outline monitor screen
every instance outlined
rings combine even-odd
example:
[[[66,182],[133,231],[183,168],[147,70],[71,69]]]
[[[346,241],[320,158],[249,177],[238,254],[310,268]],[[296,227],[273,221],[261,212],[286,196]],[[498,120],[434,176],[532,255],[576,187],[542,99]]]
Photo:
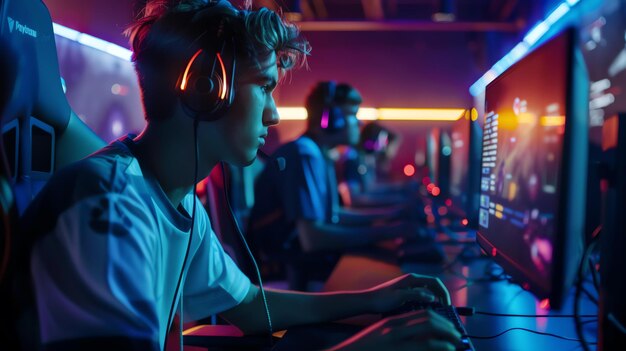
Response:
[[[565,281],[570,281],[569,273],[576,261],[567,241],[582,239],[581,220],[572,216],[584,217],[580,205],[584,200],[584,184],[573,171],[572,165],[580,166],[586,159],[586,139],[584,134],[585,116],[571,108],[570,96],[573,82],[573,41],[571,31],[566,31],[535,50],[489,84],[486,90],[486,112],[484,124],[480,187],[479,242],[522,286],[534,292],[538,297],[555,299],[554,306],[559,304]],[[577,214],[567,205],[571,201],[575,202]],[[570,190],[574,182],[580,186],[576,192]]]

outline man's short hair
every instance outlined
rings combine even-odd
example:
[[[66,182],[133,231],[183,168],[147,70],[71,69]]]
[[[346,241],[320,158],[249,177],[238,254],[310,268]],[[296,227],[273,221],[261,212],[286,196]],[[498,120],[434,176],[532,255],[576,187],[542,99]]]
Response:
[[[305,107],[307,111],[307,124],[310,129],[320,125],[323,112],[323,110],[331,106],[326,106],[327,102],[330,102],[333,106],[350,105],[360,105],[362,102],[361,94],[352,86],[346,83],[340,83],[336,85],[334,95],[332,101],[329,101],[328,92],[328,87],[331,83],[327,81],[320,81],[310,91],[305,101]]]
[[[303,64],[310,49],[307,41],[300,37],[298,27],[285,21],[276,13],[265,8],[255,11],[237,9],[226,0],[215,2],[199,0],[148,0],[140,18],[126,30],[133,52],[133,59],[141,90],[146,119],[166,119],[173,113],[177,97],[176,92],[176,83],[187,62],[198,49],[207,49],[216,52],[220,50],[215,47],[201,47],[201,44],[217,46],[217,38],[218,26],[223,24],[224,31],[234,39],[238,60],[246,60],[255,64],[273,52],[276,53],[278,65],[281,72]],[[197,17],[207,15],[206,21]]]

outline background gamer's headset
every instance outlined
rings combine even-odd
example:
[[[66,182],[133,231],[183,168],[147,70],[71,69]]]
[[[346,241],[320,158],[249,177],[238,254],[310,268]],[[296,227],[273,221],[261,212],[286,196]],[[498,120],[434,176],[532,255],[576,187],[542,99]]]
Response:
[[[359,147],[367,154],[374,154],[382,152],[386,150],[390,143],[395,137],[395,136],[386,129],[377,123],[373,122],[364,127],[361,131],[360,136]]]
[[[346,128],[347,122],[340,105],[344,102],[346,96],[338,96],[337,91],[337,83],[334,81],[322,82],[323,88],[323,106],[320,121],[320,129],[329,134],[334,134]]]

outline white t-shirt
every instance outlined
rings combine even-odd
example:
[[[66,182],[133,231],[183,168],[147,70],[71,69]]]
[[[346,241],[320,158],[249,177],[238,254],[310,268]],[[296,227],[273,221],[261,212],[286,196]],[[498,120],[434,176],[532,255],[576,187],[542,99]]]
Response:
[[[184,277],[183,302],[185,320],[199,319],[231,308],[242,302],[252,284],[224,251],[211,227],[207,213],[197,198],[189,194],[178,209],[173,207],[154,178],[143,172],[138,161],[132,154],[133,142],[129,137],[110,145],[99,152],[58,172],[34,201],[24,217],[30,233],[37,235],[30,261],[39,318],[42,343],[98,337],[119,337],[134,340],[150,341],[152,346],[163,349],[169,315],[188,243],[193,200],[197,201],[194,231]]]

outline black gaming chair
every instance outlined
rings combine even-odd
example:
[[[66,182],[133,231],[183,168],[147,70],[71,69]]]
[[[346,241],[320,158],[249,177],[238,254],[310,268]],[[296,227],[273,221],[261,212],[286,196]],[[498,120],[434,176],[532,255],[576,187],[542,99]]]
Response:
[[[14,230],[17,219],[54,171],[93,152],[103,146],[104,142],[73,113],[63,92],[59,72],[56,48],[51,18],[48,10],[41,0],[0,0],[0,65],[2,89],[0,96],[2,163],[0,169],[0,205],[2,212],[2,231],[0,235],[0,320],[0,347],[18,351],[17,332],[27,329],[18,327],[14,312],[17,305],[9,298],[9,291],[15,287],[10,283],[18,274],[15,259],[16,246],[20,239],[19,233]],[[36,326],[30,327],[36,331]]]
[[[17,80],[7,107],[4,112],[2,132],[4,136],[5,150],[14,185],[18,211],[21,213],[50,176],[56,169],[81,158],[104,146],[104,142],[73,113],[63,92],[59,70],[55,41],[50,14],[47,8],[41,0],[0,0],[0,35],[16,53]]]
[[[12,187],[12,177],[8,166],[3,147],[4,141],[0,133],[0,336],[1,344],[6,346],[15,344],[15,340],[10,340],[15,336],[10,331],[11,324],[10,311],[8,278],[9,274],[9,256],[13,237],[15,234],[17,211],[14,193]],[[16,75],[15,62],[17,55],[0,36],[0,116],[4,116],[4,111],[12,94],[15,85]],[[0,128],[3,124],[4,123],[0,123]]]
[[[72,111],[62,90],[51,17],[47,8],[41,0],[0,0],[0,80],[3,88],[0,97],[0,111],[2,118],[3,153],[8,161],[5,168],[0,167],[0,208],[3,222],[0,237],[0,338],[0,350],[36,349],[38,342],[38,328],[34,317],[15,319],[15,305],[10,302],[8,281],[18,271],[10,250],[19,239],[19,233],[8,231],[16,221],[18,214],[24,210],[52,173],[65,165],[84,157],[105,145]],[[268,339],[264,337],[241,337],[233,326],[204,327],[210,336],[199,330],[187,332],[184,340],[187,345],[202,346],[212,350],[233,349],[262,349]],[[18,339],[29,341],[30,345],[17,346],[17,333],[21,333]],[[16,79],[13,85],[9,74],[3,71],[13,72]],[[7,238],[16,239],[8,243]]]

